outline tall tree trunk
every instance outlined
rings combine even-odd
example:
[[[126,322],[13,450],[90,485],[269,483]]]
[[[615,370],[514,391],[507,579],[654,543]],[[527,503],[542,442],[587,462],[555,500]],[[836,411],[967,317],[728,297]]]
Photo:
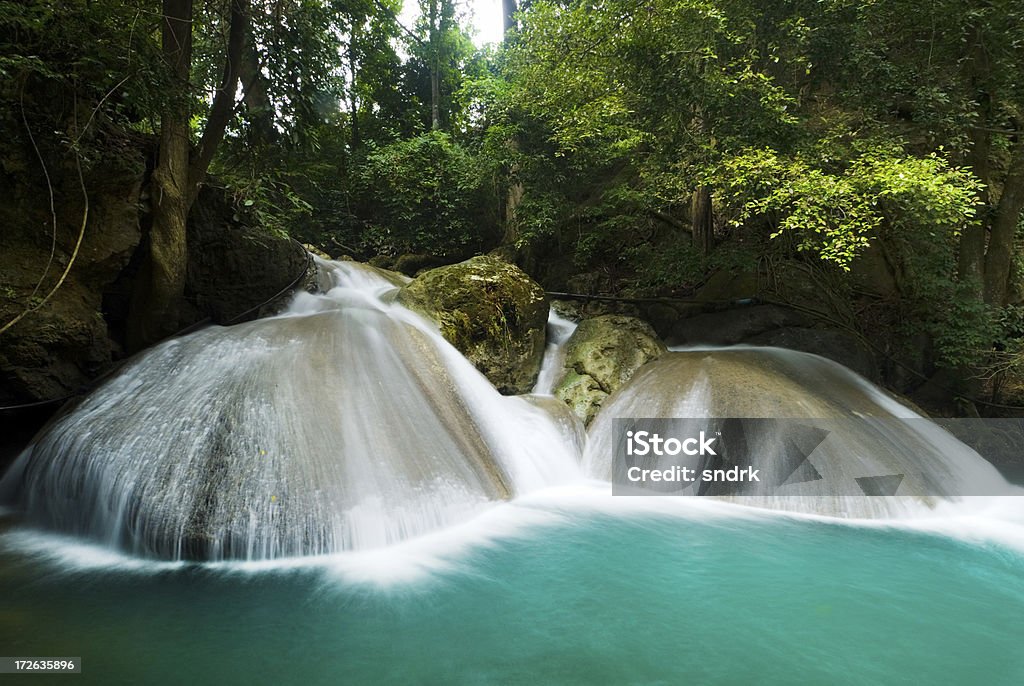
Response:
[[[355,20],[353,20],[350,34],[348,56],[350,76],[350,86],[349,90],[350,100],[351,134],[351,147],[353,151],[360,145],[360,137],[358,123],[358,102],[356,89],[357,73],[357,62],[356,49],[358,30]]]
[[[1018,140],[1014,146],[999,202],[994,211],[988,248],[985,257],[984,280],[984,292],[985,302],[997,306],[1005,305],[1008,291],[1010,271],[1016,233],[1024,206],[1024,140]]]
[[[178,321],[178,309],[184,286],[187,262],[186,224],[188,207],[190,168],[189,87],[192,46],[192,0],[163,0],[162,53],[171,75],[173,90],[161,116],[161,131],[156,165],[151,178],[152,221],[149,233],[149,252],[139,286],[133,298],[128,340],[130,349],[137,349],[173,331]]]
[[[255,140],[258,144],[271,144],[276,138],[276,131],[274,127],[274,108],[269,96],[269,90],[266,77],[262,74],[257,48],[250,34],[245,42],[239,67],[239,75],[242,88],[242,100],[245,110],[245,118],[253,132]]]
[[[431,129],[436,130],[441,129],[440,114],[440,77],[439,73],[440,61],[440,49],[439,0],[430,0],[429,11],[429,28],[431,99]]]
[[[706,256],[710,254],[713,245],[714,231],[711,190],[711,186],[702,186],[694,191],[692,199],[691,219],[693,242],[702,256]]]
[[[149,233],[149,255],[141,276],[142,282],[133,301],[128,334],[129,348],[137,349],[162,338],[178,328],[187,270],[187,219],[192,205],[233,112],[242,52],[248,30],[249,0],[231,0],[231,16],[223,79],[214,99],[198,149],[192,154],[190,139],[189,83],[191,72],[193,0],[163,0],[162,52],[171,72],[175,91],[161,117],[161,132],[157,163],[151,179],[152,221]]]
[[[987,215],[990,204],[990,167],[991,137],[988,132],[976,129],[971,133],[972,145],[966,161],[976,177],[982,182],[983,188],[979,191],[978,202],[979,215],[976,221],[968,225],[961,234],[958,253],[958,280],[970,289],[973,296],[979,302],[983,300],[983,280]]]

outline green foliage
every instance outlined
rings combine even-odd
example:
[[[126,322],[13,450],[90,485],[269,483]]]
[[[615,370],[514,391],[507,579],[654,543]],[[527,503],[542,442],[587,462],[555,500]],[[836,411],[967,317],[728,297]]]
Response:
[[[913,319],[905,325],[900,333],[907,336],[922,330],[933,337],[939,365],[951,369],[968,369],[977,370],[987,362],[994,341],[998,335],[999,329],[994,321],[992,308],[962,291],[945,289],[938,299],[921,302],[916,312],[912,312]]]
[[[236,212],[235,221],[243,221],[252,226],[258,227],[278,236],[285,237],[290,236],[296,225],[307,220],[312,215],[313,207],[295,191],[286,177],[279,175],[273,177],[251,177],[247,179],[226,179]]]
[[[414,138],[371,149],[358,173],[359,193],[365,208],[363,215],[372,218],[365,239],[383,253],[429,253],[453,257],[467,256],[492,240],[495,227],[492,199],[477,158],[444,132],[432,131]]]
[[[1022,348],[1019,309],[983,305],[979,285],[960,272],[961,238],[990,228],[1002,198],[1013,197],[1011,168],[1024,115],[1024,4],[1010,0],[790,0],[542,0],[521,4],[521,29],[497,54],[476,51],[463,28],[458,5],[450,0],[421,0],[421,18],[408,32],[396,23],[399,0],[252,0],[252,33],[243,56],[240,100],[212,170],[233,191],[241,220],[367,259],[374,254],[429,253],[455,259],[488,249],[505,237],[535,264],[584,274],[594,288],[648,294],[693,292],[713,270],[750,271],[765,261],[795,260],[836,278],[838,299],[851,297],[859,258],[870,245],[883,252],[897,286],[881,305],[897,337],[928,333],[942,365],[979,368]],[[193,78],[188,89],[169,82],[160,49],[160,2],[0,1],[0,118],[13,144],[29,150],[25,121],[47,159],[82,159],[88,170],[107,163],[130,136],[134,146],[158,131],[161,112],[171,97],[187,104],[197,136],[222,73],[229,4],[218,0],[195,5]],[[693,246],[691,200],[699,188],[713,197],[715,248],[705,255]],[[431,130],[431,71],[439,75],[441,132]],[[984,252],[999,241],[986,240],[976,272],[988,268]],[[1023,273],[1018,245],[1011,253],[1018,280]]]
[[[690,241],[677,240],[658,243],[643,243],[629,247],[625,252],[625,256],[631,264],[643,265],[642,269],[636,269],[634,278],[631,282],[632,291],[640,295],[670,294],[678,291],[687,292],[699,285],[705,271],[706,261],[694,247]]]
[[[849,272],[851,261],[875,238],[889,232],[903,233],[914,242],[948,242],[957,238],[966,224],[974,219],[978,184],[972,174],[951,166],[937,154],[917,158],[889,147],[866,150],[840,166],[798,156],[786,158],[769,149],[750,150],[724,160],[712,178],[725,212],[734,226],[765,218],[773,228],[772,239],[791,232],[796,238],[798,250],[809,251]]]
[[[991,309],[972,296],[970,288],[957,282],[957,246],[962,231],[975,219],[978,179],[935,153],[921,157],[908,154],[898,145],[861,142],[856,154],[837,159],[833,148],[818,146],[816,158],[804,156],[784,157],[768,149],[752,150],[725,161],[714,178],[723,212],[735,226],[750,228],[751,224],[767,225],[771,238],[792,237],[798,251],[806,252],[847,272],[856,266],[855,258],[871,244],[881,245],[897,271],[901,300],[893,304],[899,311],[897,332],[901,340],[911,340],[915,334],[925,333],[933,338],[938,364],[955,369],[981,364],[995,334]],[[823,149],[834,154],[820,155]]]
[[[91,149],[97,132],[117,133],[115,128],[151,132],[155,121],[153,115],[167,98],[165,72],[154,43],[143,38],[157,26],[153,14],[159,4],[85,3],[68,0],[49,2],[36,0],[25,2],[0,1],[0,96],[4,129],[14,137],[5,143],[28,142],[29,130],[45,156],[56,159],[69,157],[73,147],[87,165],[89,159],[107,156],[111,151]]]

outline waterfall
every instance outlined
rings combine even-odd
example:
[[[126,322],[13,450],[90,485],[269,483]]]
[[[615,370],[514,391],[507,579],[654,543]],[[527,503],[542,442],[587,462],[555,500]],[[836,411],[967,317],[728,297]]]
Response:
[[[588,431],[552,393],[564,362],[564,347],[576,324],[552,313],[548,323],[548,345],[533,395],[505,398],[428,322],[394,302],[405,277],[357,263],[318,261],[321,294],[300,293],[281,315],[231,327],[212,327],[162,344],[134,358],[112,378],[49,424],[0,481],[0,503],[14,505],[31,525],[77,535],[136,555],[163,559],[258,560],[379,548],[470,520],[500,501],[552,486],[614,477],[615,418],[688,418],[694,430],[720,418],[804,418],[807,425],[845,418],[854,430],[832,435],[808,459],[818,478],[787,483],[783,473],[770,490],[753,485],[714,495],[749,505],[846,517],[892,517],[974,493],[999,494],[1010,488],[994,468],[963,443],[842,366],[814,355],[772,348],[701,349],[670,352],[642,368],[609,398]],[[747,436],[753,465],[770,474],[786,468],[776,457],[781,437],[769,430]],[[868,497],[853,490],[864,476],[894,474],[901,478],[895,497]]]
[[[745,439],[747,460],[769,478],[735,487],[722,497],[747,505],[846,517],[884,517],[920,511],[922,507],[962,496],[1016,494],[1023,492],[1008,485],[996,469],[965,444],[841,365],[813,354],[775,348],[737,347],[670,352],[645,367],[608,399],[590,430],[584,458],[584,471],[596,478],[610,480],[623,465],[613,465],[614,436],[614,418],[690,418],[682,422],[684,431],[705,430],[709,435],[723,426],[722,418],[789,418],[802,420],[792,425],[748,423]],[[797,425],[827,436],[807,459],[814,477],[785,484],[788,474],[773,472],[793,468],[779,457],[788,435],[781,435]],[[858,479],[891,476],[900,480],[894,497],[867,497],[859,488]]]
[[[14,502],[33,524],[81,535],[139,554],[169,559],[263,559],[383,546],[462,521],[498,500],[578,477],[578,455],[564,438],[566,429],[545,410],[521,398],[503,398],[429,323],[392,302],[400,279],[356,262],[319,262],[327,292],[321,295],[300,294],[283,315],[231,327],[212,327],[160,345],[134,359],[114,377],[50,425],[20,457],[0,484],[0,498]]]
[[[547,337],[545,350],[539,375],[532,392],[537,395],[551,395],[562,371],[565,354],[565,345],[577,326],[575,322],[559,315],[552,308],[547,323]]]

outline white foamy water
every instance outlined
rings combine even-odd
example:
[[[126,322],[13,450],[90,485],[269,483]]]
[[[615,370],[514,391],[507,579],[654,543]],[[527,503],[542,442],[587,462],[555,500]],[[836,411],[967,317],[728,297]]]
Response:
[[[214,327],[159,345],[138,358],[45,431],[19,459],[0,485],[33,524],[80,535],[138,554],[171,559],[265,559],[385,546],[469,519],[497,500],[578,477],[577,456],[547,412],[518,398],[505,398],[424,320],[391,302],[396,283],[378,271],[353,262],[320,263],[333,285],[325,295],[301,294],[284,315],[231,327]]]
[[[112,568],[135,572],[164,571],[193,558],[227,574],[314,567],[352,582],[386,584],[459,570],[467,552],[517,537],[542,536],[546,526],[571,526],[597,512],[625,517],[728,518],[738,521],[793,517],[858,526],[911,528],[976,541],[992,541],[1024,548],[1024,509],[1019,498],[956,498],[970,486],[982,492],[1014,492],[992,467],[960,442],[840,365],[812,355],[768,348],[704,349],[670,353],[643,368],[610,398],[587,435],[563,405],[549,396],[563,365],[564,345],[576,325],[552,313],[542,370],[532,396],[503,397],[431,324],[393,302],[405,278],[355,263],[319,261],[323,295],[298,294],[287,313],[230,328],[213,327],[149,350],[44,431],[0,482],[0,498],[13,504],[33,529],[18,527],[0,537],[0,545],[69,569]],[[611,497],[612,421],[617,417],[863,417],[863,431],[814,455],[822,479],[779,494],[750,493],[725,500],[684,497]],[[864,470],[907,475],[895,498],[840,495]],[[917,419],[900,429],[880,420]]]
[[[948,432],[901,404],[845,367],[816,355],[777,348],[735,347],[676,350],[648,364],[608,399],[590,429],[583,469],[592,477],[611,480],[615,469],[625,470],[625,464],[612,463],[616,442],[625,439],[612,433],[615,418],[678,418],[685,435],[724,428],[725,418],[785,418],[799,421],[799,426],[825,437],[807,459],[815,477],[788,481],[794,465],[781,458],[798,422],[758,425],[750,421],[744,425],[748,464],[761,470],[762,481],[735,486],[728,495],[747,505],[853,518],[914,515],[922,505],[930,506],[966,495],[1022,495],[1024,490],[1010,486],[992,465]],[[857,479],[898,474],[899,486],[893,497],[864,497]],[[615,474],[618,484],[626,481],[624,474]]]
[[[547,340],[541,368],[536,382],[532,392],[537,395],[551,395],[562,373],[565,355],[565,345],[577,327],[576,322],[561,316],[551,309],[547,324]]]
[[[463,522],[382,548],[262,560],[231,560],[194,563],[145,559],[71,536],[31,530],[15,530],[0,536],[0,550],[47,564],[55,573],[74,574],[98,571],[145,575],[162,574],[190,564],[211,573],[228,576],[290,573],[303,570],[321,575],[325,584],[366,585],[379,588],[424,583],[436,578],[476,573],[472,554],[517,540],[543,540],[553,528],[585,527],[594,517],[612,517],[618,520],[677,522],[681,532],[693,522],[713,521],[732,528],[785,526],[787,519],[812,527],[835,527],[916,532],[955,539],[974,546],[1000,546],[1024,555],[1024,512],[1017,497],[972,497],[931,508],[920,504],[897,518],[838,518],[822,515],[749,506],[712,498],[613,497],[608,483],[582,480],[571,484],[545,489],[488,508]]]

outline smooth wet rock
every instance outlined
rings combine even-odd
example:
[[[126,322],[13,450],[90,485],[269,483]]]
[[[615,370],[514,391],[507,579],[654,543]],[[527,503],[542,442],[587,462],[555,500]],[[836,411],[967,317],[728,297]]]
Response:
[[[528,393],[536,381],[543,356],[548,305],[543,289],[518,267],[491,256],[478,256],[457,264],[441,267],[422,273],[399,292],[397,301],[438,324],[443,336],[459,350],[504,394]]]
[[[100,160],[84,175],[90,201],[87,221],[78,252],[65,279],[44,304],[41,300],[55,287],[74,253],[83,217],[82,193],[74,166],[51,167],[55,218],[51,214],[45,178],[30,175],[23,183],[12,176],[0,174],[0,228],[0,325],[9,322],[29,308],[36,308],[0,335],[0,405],[56,399],[75,390],[108,368],[121,351],[110,335],[108,317],[124,294],[115,284],[140,242],[139,194],[145,171],[144,154],[127,145],[124,150]],[[22,160],[10,149],[4,165],[22,164],[27,169],[38,170],[38,162],[29,151]]]
[[[330,260],[332,259],[330,255],[321,249],[314,245],[309,243],[302,244],[306,251],[315,256],[325,260]]]
[[[875,381],[879,379],[878,367],[873,354],[869,348],[854,335],[834,330],[799,327],[786,327],[757,335],[744,342],[752,345],[780,347],[819,355],[839,363],[867,378]]]
[[[563,376],[556,386],[555,395],[569,406],[585,424],[589,424],[597,414],[606,398],[627,381],[640,367],[664,353],[666,348],[649,324],[637,318],[619,315],[603,315],[582,321],[567,343]]]
[[[809,317],[791,309],[775,305],[768,304],[736,307],[727,310],[704,314],[681,320],[676,324],[668,340],[671,345],[733,345],[747,342],[752,338],[770,331],[792,326],[803,327],[811,326],[813,322]]]

